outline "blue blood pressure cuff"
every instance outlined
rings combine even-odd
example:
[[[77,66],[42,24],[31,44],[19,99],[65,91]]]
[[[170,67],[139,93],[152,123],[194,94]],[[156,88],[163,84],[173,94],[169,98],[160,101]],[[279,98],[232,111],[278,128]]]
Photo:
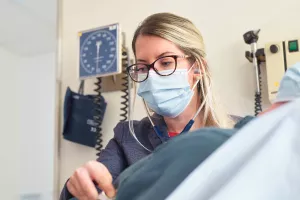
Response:
[[[74,92],[68,87],[66,91],[64,103],[64,115],[63,134],[63,138],[73,142],[91,147],[95,147],[96,144],[97,130],[94,120],[96,105],[94,102],[96,95],[84,95],[83,92],[84,82],[81,82],[80,87],[78,93]],[[102,122],[103,119],[107,104],[101,95],[100,102],[101,116],[98,116]]]

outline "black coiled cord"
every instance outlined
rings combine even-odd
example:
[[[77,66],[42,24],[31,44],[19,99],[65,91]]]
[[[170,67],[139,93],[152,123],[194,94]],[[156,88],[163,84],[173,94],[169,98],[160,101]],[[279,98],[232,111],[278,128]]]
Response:
[[[96,136],[96,145],[95,147],[97,152],[96,154],[98,158],[99,156],[103,146],[102,143],[103,142],[102,137],[102,129],[101,127],[102,123],[103,109],[102,111],[101,106],[104,102],[104,99],[102,98],[101,91],[101,84],[102,80],[101,78],[97,78],[97,80],[95,84],[96,85],[96,89],[94,90],[96,93],[96,95],[94,99],[95,107],[94,121],[97,135]]]
[[[102,132],[102,127],[101,129],[103,112],[102,108],[101,110],[101,105],[105,102],[101,94],[101,86],[102,80],[99,76],[95,84],[96,86],[96,90],[95,88],[96,95],[94,99],[95,107],[94,121],[97,134],[96,139],[96,154],[98,158],[103,147]],[[124,100],[120,103],[122,104],[121,111],[123,112],[120,116],[123,118],[119,121],[126,121],[128,117],[126,116],[128,116],[129,92],[128,90],[129,86],[128,76],[126,70],[128,63],[129,63],[127,49],[123,48],[122,51],[122,78],[123,82],[122,85],[125,89],[121,90],[124,94],[120,97]]]
[[[128,119],[128,115],[129,91],[128,92],[129,84],[128,77],[126,69],[128,65],[128,55],[127,50],[128,49],[124,48],[122,50],[122,82],[123,89],[120,91],[124,94],[120,97],[124,100],[122,101],[121,102],[121,112],[120,117],[121,115],[121,120],[119,121],[125,121]]]
[[[261,98],[261,93],[256,93],[255,96],[255,116],[257,116],[262,110],[261,102],[263,102],[261,100],[262,96]]]
[[[261,76],[260,67],[260,63],[258,63],[258,74],[259,84],[260,92],[256,92],[255,97],[255,107],[254,105],[255,116],[257,116],[261,111],[262,113],[262,102],[261,89],[262,83]]]

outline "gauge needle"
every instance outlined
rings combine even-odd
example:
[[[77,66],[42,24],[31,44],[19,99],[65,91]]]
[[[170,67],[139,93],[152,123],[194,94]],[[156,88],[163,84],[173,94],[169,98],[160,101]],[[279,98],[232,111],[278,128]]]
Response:
[[[96,44],[97,48],[97,52],[96,63],[96,69],[98,69],[98,64],[99,60],[98,62],[99,57],[100,47],[102,43],[102,41],[97,41]]]
[[[117,79],[116,81],[116,75],[113,75],[112,77],[114,85],[115,84],[116,84]]]

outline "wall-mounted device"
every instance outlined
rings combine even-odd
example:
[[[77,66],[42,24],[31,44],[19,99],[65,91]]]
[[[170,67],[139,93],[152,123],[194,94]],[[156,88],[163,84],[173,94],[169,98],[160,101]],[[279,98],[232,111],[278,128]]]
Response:
[[[268,97],[271,103],[276,97],[280,84],[280,82],[287,68],[292,67],[295,63],[300,62],[300,39],[294,39],[285,41],[275,42],[269,43],[265,45],[265,48],[257,48],[258,35],[261,30],[254,30],[246,32],[243,36],[245,43],[251,45],[251,51],[245,51],[245,57],[253,64],[256,75],[256,87],[254,107],[255,115],[257,115],[262,111],[261,84],[262,83],[261,76],[261,63],[266,63],[266,76],[267,80],[263,82],[267,82]]]
[[[126,121],[130,103],[130,97],[129,92],[130,80],[126,72],[126,69],[129,64],[129,54],[125,44],[125,33],[121,34],[120,25],[116,23],[109,25],[100,27],[79,32],[78,34],[79,38],[79,78],[83,80],[90,78],[96,78],[95,87],[96,96],[94,99],[95,108],[93,125],[97,133],[96,144],[97,156],[99,156],[102,146],[102,128],[101,128],[103,117],[103,100],[101,93],[103,92],[118,91],[122,91],[121,102],[121,112],[120,116],[122,117],[121,121]]]
[[[79,60],[80,61],[79,74],[80,78],[101,77],[119,74],[122,72],[121,63],[121,37],[120,33],[119,24],[113,24],[111,25],[105,26],[94,29],[79,32],[80,41],[80,45]]]
[[[254,108],[255,116],[256,116],[262,111],[262,107],[261,84],[261,76],[260,63],[262,62],[261,57],[263,57],[259,54],[262,54],[264,58],[264,51],[259,49],[257,49],[257,42],[259,38],[259,35],[260,29],[258,30],[254,30],[246,32],[243,36],[245,43],[251,46],[251,51],[247,51],[245,52],[245,56],[253,65],[253,66],[256,73],[255,79],[256,77],[256,89],[254,99]]]
[[[294,65],[295,63],[300,62],[300,51],[299,47],[300,43],[300,37],[299,39],[295,39],[284,41],[269,43],[265,45],[266,67],[267,84],[269,100],[272,102],[275,98],[277,94],[279,88],[280,82],[284,74],[287,69],[288,68]]]

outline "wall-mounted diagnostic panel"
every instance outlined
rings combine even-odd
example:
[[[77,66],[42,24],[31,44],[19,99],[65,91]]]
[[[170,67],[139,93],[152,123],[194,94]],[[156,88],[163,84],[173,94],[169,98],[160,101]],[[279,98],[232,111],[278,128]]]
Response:
[[[279,88],[280,82],[284,74],[287,69],[288,68],[294,65],[295,63],[300,62],[300,51],[299,47],[300,43],[300,37],[299,39],[287,40],[288,41],[275,42],[266,44],[265,48],[266,64],[266,72],[268,87],[268,93],[270,101],[274,100],[277,94]]]

